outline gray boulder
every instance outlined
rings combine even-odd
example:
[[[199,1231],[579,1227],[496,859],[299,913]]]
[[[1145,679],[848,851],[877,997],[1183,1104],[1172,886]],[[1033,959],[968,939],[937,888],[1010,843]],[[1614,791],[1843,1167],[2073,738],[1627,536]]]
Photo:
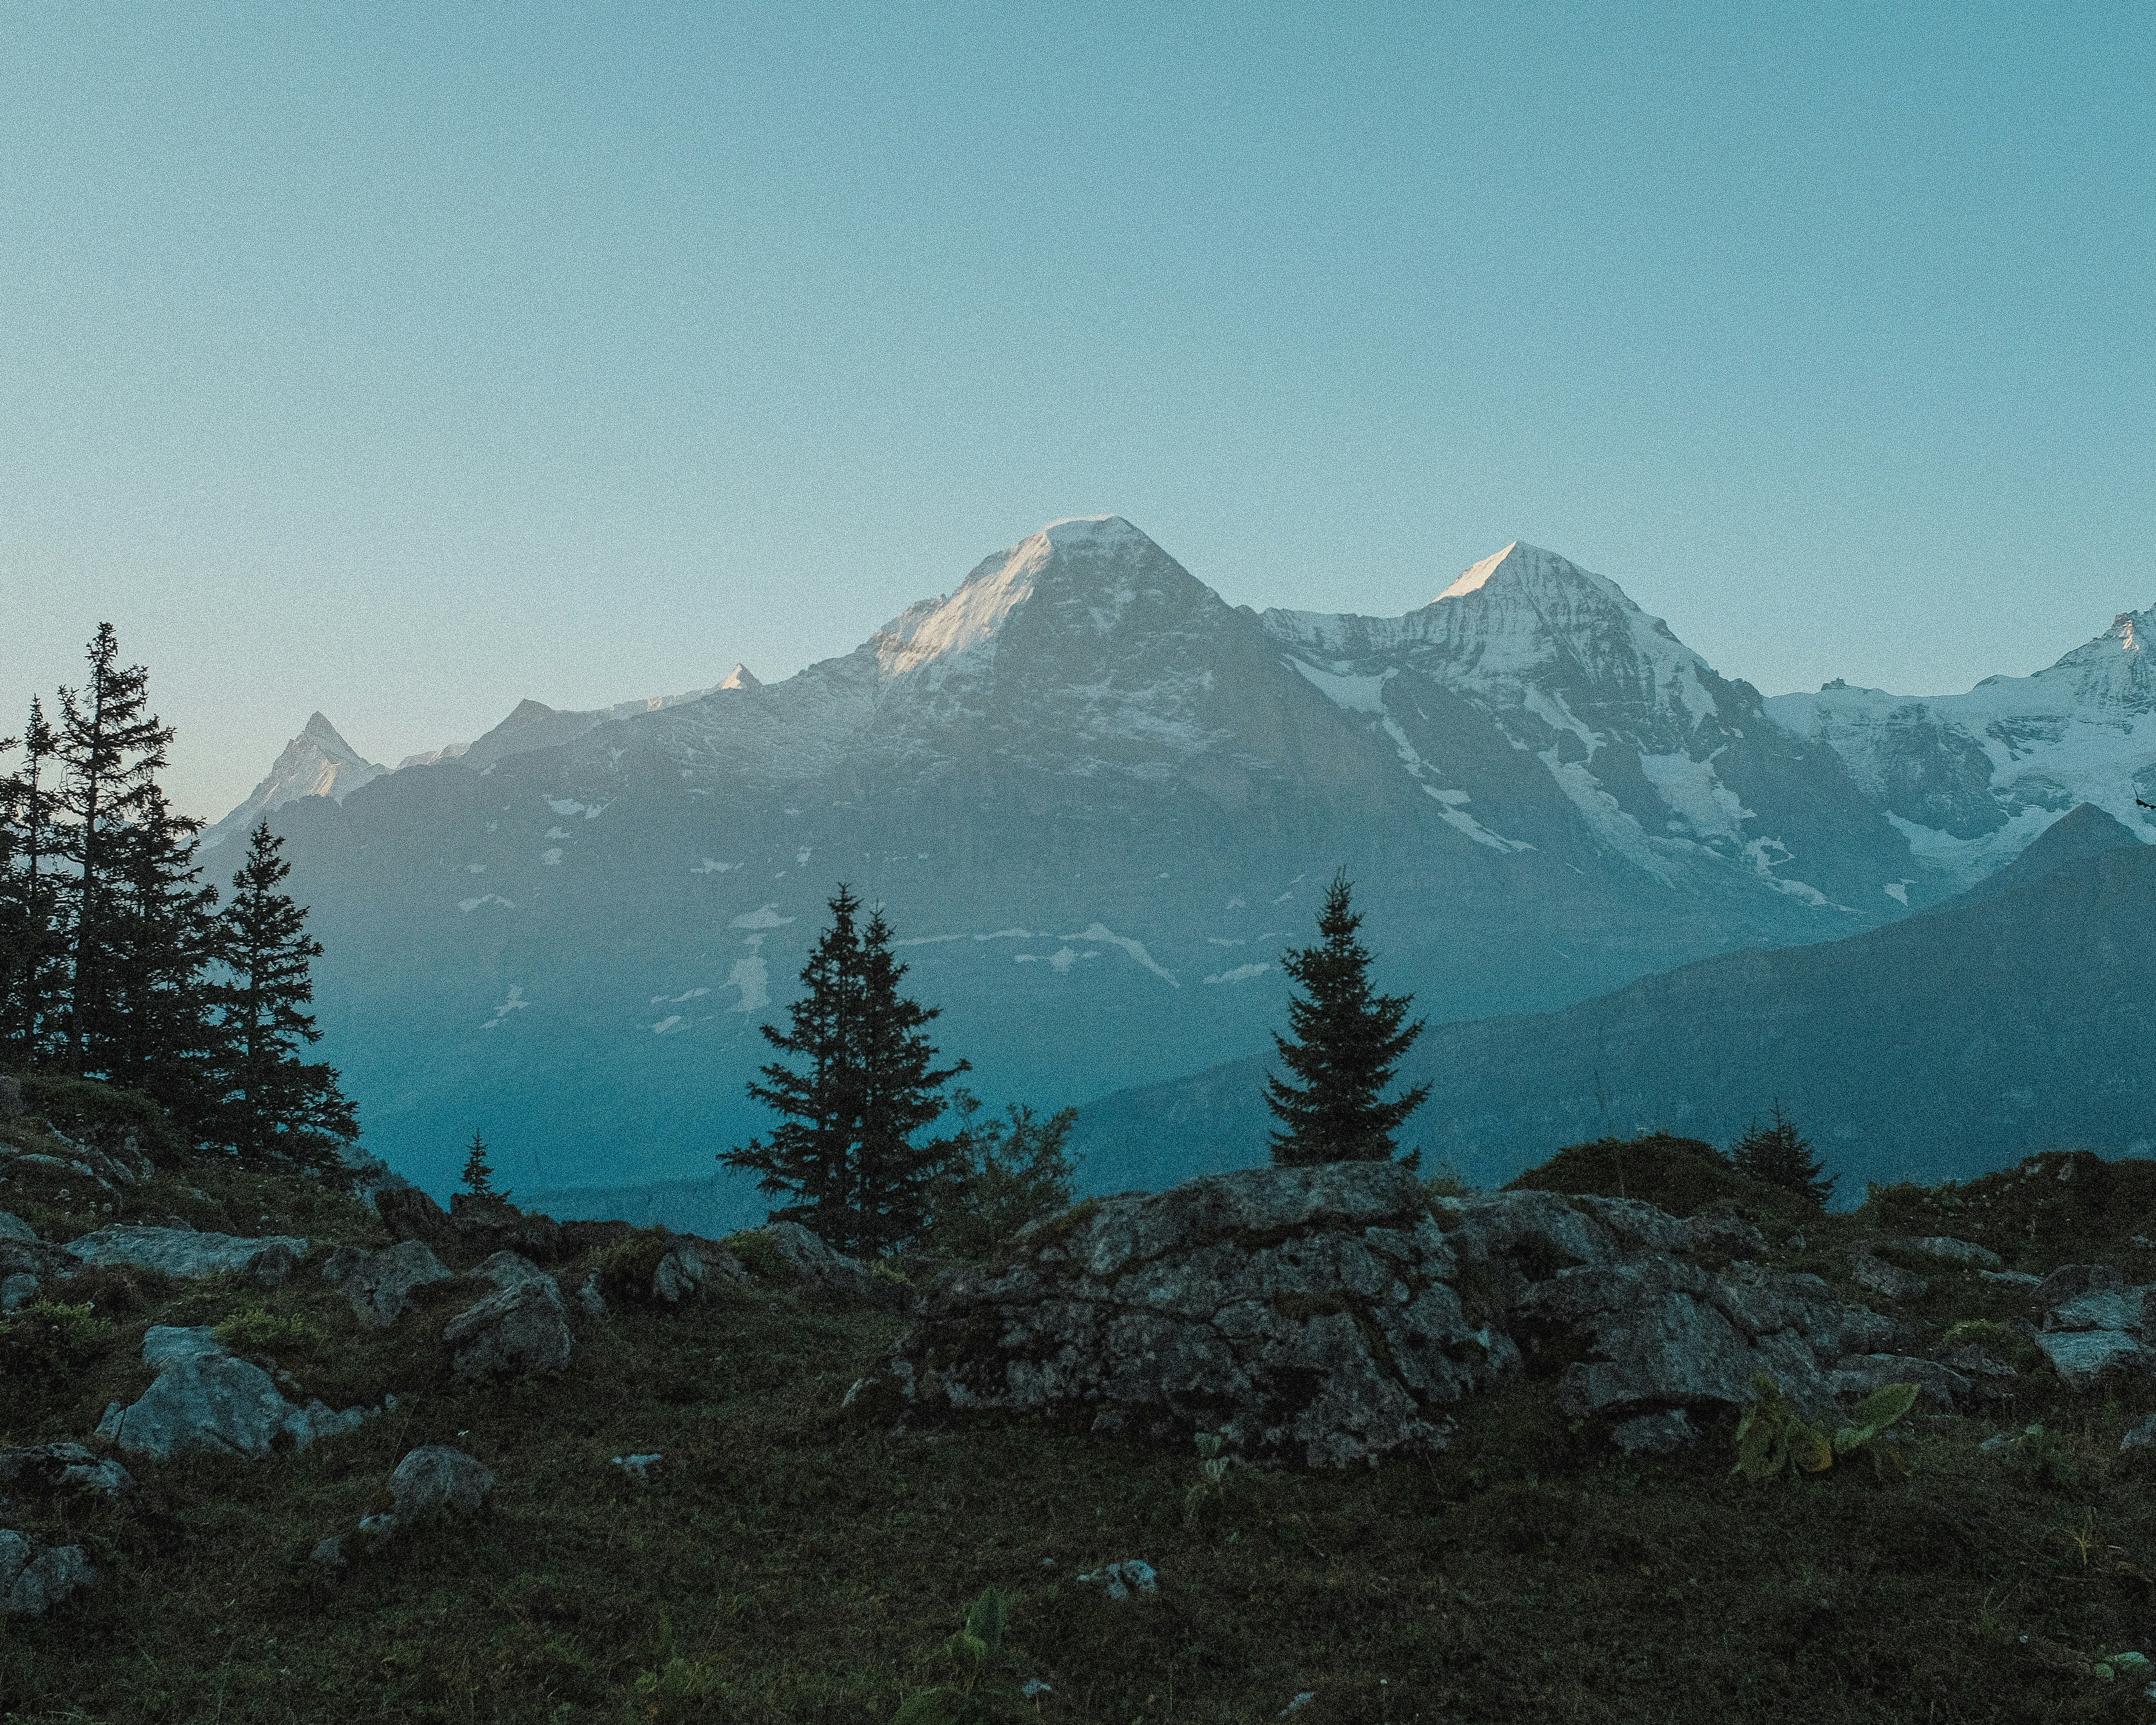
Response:
[[[0,1210],[0,1240],[37,1244],[38,1237],[29,1224],[11,1212]]]
[[[377,1327],[388,1327],[408,1310],[413,1295],[420,1289],[456,1279],[429,1246],[416,1240],[407,1240],[374,1252],[351,1245],[339,1247],[324,1260],[321,1273],[325,1282],[341,1288],[362,1321]]]
[[[80,1589],[95,1585],[98,1579],[80,1546],[37,1548],[25,1535],[12,1530],[0,1529],[0,1615],[38,1617]]]
[[[1897,1248],[1953,1262],[1977,1266],[1997,1270],[2003,1261],[1996,1253],[1978,1244],[1946,1236],[1900,1237],[1887,1242]]]
[[[270,1373],[252,1362],[232,1358],[216,1342],[210,1328],[159,1326],[150,1329],[143,1343],[143,1363],[158,1373],[147,1392],[131,1406],[110,1405],[95,1433],[128,1455],[160,1462],[201,1450],[254,1461],[268,1455],[280,1434],[289,1436],[295,1450],[303,1450],[318,1439],[354,1430],[372,1410],[356,1408],[336,1412],[316,1399],[298,1407],[286,1402]]]
[[[567,1366],[574,1347],[562,1296],[556,1278],[542,1272],[511,1284],[454,1317],[443,1332],[444,1341],[454,1348],[454,1370],[467,1377],[541,1372],[557,1373]]]
[[[494,1487],[495,1476],[473,1456],[449,1446],[431,1445],[413,1450],[402,1459],[391,1479],[393,1513],[405,1524],[441,1510],[469,1515],[478,1512]]]
[[[1919,1358],[1888,1353],[1849,1354],[1836,1361],[1829,1379],[1835,1394],[1861,1397],[1892,1383],[1913,1383],[1933,1400],[1951,1412],[1970,1396],[1974,1388],[1969,1378],[1944,1364]]]
[[[1878,1257],[1861,1243],[1851,1250],[1851,1275],[1858,1285],[1868,1291],[1898,1302],[1920,1299],[1928,1291],[1929,1283],[1922,1277]]]
[[[112,1499],[131,1489],[135,1482],[126,1469],[115,1461],[99,1455],[80,1444],[61,1442],[0,1451],[0,1483],[33,1486],[48,1491],[81,1491]]]
[[[2118,1373],[2149,1371],[2156,1361],[2138,1337],[2122,1330],[2041,1331],[2033,1339],[2070,1389],[2083,1392],[2092,1389],[2104,1378]]]
[[[1346,1163],[1313,1168],[1254,1170],[1202,1178],[1157,1195],[1127,1194],[1097,1201],[1020,1231],[1009,1268],[957,1266],[937,1280],[915,1326],[875,1378],[855,1387],[850,1402],[890,1400],[902,1414],[988,1409],[1086,1417],[1096,1430],[1183,1438],[1199,1430],[1219,1430],[1231,1451],[1250,1460],[1341,1466],[1442,1450],[1450,1437],[1448,1411],[1468,1392],[1517,1367],[1518,1352],[1502,1334],[1471,1322],[1452,1284],[1457,1261],[1413,1175],[1394,1163]]]
[[[2033,1338],[2070,1388],[2084,1392],[2115,1373],[2156,1373],[2156,1348],[2151,1348],[2150,1324],[2156,1317],[2155,1289],[2128,1284],[2120,1271],[2106,1266],[2069,1265],[2053,1271],[2037,1289],[2035,1298],[2043,1311],[2042,1328]]]
[[[652,1290],[654,1297],[671,1306],[697,1294],[707,1279],[731,1266],[734,1275],[727,1279],[739,1279],[746,1274],[724,1250],[711,1247],[708,1259],[706,1249],[696,1242],[685,1240],[670,1248],[654,1269]]]
[[[809,1230],[796,1222],[771,1222],[757,1231],[773,1244],[797,1276],[816,1291],[836,1298],[885,1304],[894,1304],[901,1296],[886,1284],[880,1284],[858,1260],[834,1250]]]
[[[18,1272],[0,1276],[0,1317],[18,1311],[38,1296],[43,1286],[39,1278],[33,1274]]]
[[[84,1264],[94,1266],[119,1265],[149,1269],[182,1279],[198,1279],[224,1273],[289,1274],[290,1264],[306,1254],[308,1241],[289,1236],[241,1237],[191,1230],[128,1224],[102,1229],[65,1244],[62,1250]]]
[[[472,1275],[494,1285],[498,1290],[506,1291],[536,1280],[551,1280],[547,1274],[528,1259],[510,1250],[500,1250],[490,1254],[474,1268]]]
[[[2156,1449],[2156,1414],[2152,1414],[2143,1420],[2126,1433],[2119,1445],[2122,1455],[2139,1449]]]

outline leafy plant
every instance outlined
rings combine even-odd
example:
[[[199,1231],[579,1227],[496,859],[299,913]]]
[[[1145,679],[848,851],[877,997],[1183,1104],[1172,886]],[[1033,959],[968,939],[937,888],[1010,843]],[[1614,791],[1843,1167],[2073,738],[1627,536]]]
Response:
[[[1232,1460],[1223,1453],[1225,1440],[1219,1433],[1200,1433],[1194,1440],[1199,1459],[1200,1479],[1185,1491],[1183,1519],[1186,1527],[1194,1527],[1208,1514],[1217,1514],[1225,1501],[1227,1473]]]
[[[49,1378],[73,1369],[99,1350],[112,1332],[112,1323],[88,1302],[71,1304],[41,1298],[29,1301],[13,1315],[0,1322],[0,1377]]]
[[[1856,1406],[1852,1422],[1829,1433],[1824,1426],[1811,1423],[1768,1373],[1760,1373],[1751,1380],[1757,1399],[1743,1413],[1737,1434],[1738,1459],[1732,1471],[1755,1481],[1825,1471],[1861,1450],[1869,1450],[1880,1473],[1907,1471],[1898,1450],[1873,1443],[1877,1435],[1907,1414],[1915,1403],[1918,1387],[1910,1384],[1887,1384],[1872,1391]]]
[[[952,1681],[917,1691],[906,1700],[891,1725],[983,1725],[1019,1717],[1013,1696],[983,1686],[999,1657],[1008,1618],[1008,1602],[1001,1591],[992,1585],[984,1589],[969,1611],[964,1625],[942,1645],[937,1656],[952,1668]]]
[[[251,1307],[233,1314],[217,1325],[213,1333],[219,1345],[234,1354],[277,1357],[318,1355],[326,1340],[326,1333],[301,1315],[273,1313],[261,1307]]]
[[[2059,1437],[2040,1424],[2031,1424],[2007,1447],[2013,1463],[2031,1482],[2070,1490],[2080,1485],[2082,1471],[2075,1457]]]

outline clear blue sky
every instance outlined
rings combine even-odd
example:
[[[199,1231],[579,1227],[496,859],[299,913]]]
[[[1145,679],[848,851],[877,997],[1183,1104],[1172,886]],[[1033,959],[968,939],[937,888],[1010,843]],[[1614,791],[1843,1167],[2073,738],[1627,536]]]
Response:
[[[475,734],[524,695],[570,706],[704,685],[741,659],[767,678],[835,650],[1050,518],[1122,512],[1233,601],[1399,613],[1510,538],[1527,538],[1613,576],[1725,670],[1775,691],[1838,676],[1922,693],[2035,668],[2156,596],[2156,9],[2147,6],[1272,7],[1177,6],[10,7],[0,75],[0,726],[80,666],[80,643],[109,617],[182,735],[172,788],[195,813],[221,814],[316,706],[376,759]]]

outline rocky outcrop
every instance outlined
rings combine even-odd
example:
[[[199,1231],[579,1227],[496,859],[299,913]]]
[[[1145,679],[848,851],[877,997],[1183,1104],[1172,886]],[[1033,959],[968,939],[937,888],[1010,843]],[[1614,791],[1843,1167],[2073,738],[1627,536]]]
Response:
[[[1765,1268],[1759,1235],[1732,1212],[1679,1219],[1640,1202],[1522,1190],[1440,1204],[1442,1225],[1413,1176],[1392,1163],[1349,1163],[1209,1176],[1160,1194],[1105,1198],[1022,1230],[1005,1265],[952,1269],[936,1283],[912,1331],[848,1400],[913,1420],[982,1410],[1082,1416],[1095,1428],[1178,1437],[1214,1429],[1245,1461],[1340,1466],[1443,1449],[1459,1402],[1522,1367],[1555,1373],[1563,1410],[1597,1422],[1623,1450],[1654,1451],[1690,1441],[1697,1410],[1747,1404],[1763,1371],[1815,1410],[1881,1381],[1917,1381],[1948,1399],[1968,1387],[1958,1373],[1901,1352],[1911,1333],[1899,1321],[1840,1301],[1823,1280]]]
[[[561,1225],[544,1214],[522,1212],[502,1197],[459,1192],[452,1197],[448,1224],[457,1245],[465,1253],[483,1255],[506,1250],[543,1264],[558,1264],[563,1257]]]
[[[501,1289],[451,1319],[442,1338],[454,1349],[454,1370],[466,1377],[562,1371],[567,1365],[574,1348],[565,1304],[557,1280],[511,1254],[502,1254],[508,1265],[491,1260]]]
[[[372,1410],[355,1408],[336,1412],[316,1399],[300,1407],[287,1402],[269,1371],[250,1361],[233,1358],[218,1343],[210,1328],[161,1326],[151,1327],[143,1342],[142,1360],[158,1374],[149,1389],[132,1405],[110,1405],[95,1433],[128,1455],[160,1462],[201,1450],[254,1461],[268,1455],[280,1435],[301,1451],[316,1440],[355,1430]]]
[[[2111,1375],[2125,1373],[2156,1373],[2156,1348],[2150,1345],[2149,1325],[2156,1312],[2156,1288],[2128,1284],[2119,1271],[2101,1265],[2068,1265],[2054,1271],[2036,1289],[2034,1298],[2042,1312],[2042,1327],[2032,1338],[2069,1388],[2085,1392]]]
[[[289,1276],[292,1265],[307,1252],[305,1239],[286,1236],[241,1237],[181,1228],[122,1225],[99,1230],[68,1243],[61,1249],[84,1265],[94,1267],[116,1265],[147,1269],[182,1279],[198,1279],[220,1274],[248,1272],[270,1286]]]
[[[417,1240],[439,1251],[451,1250],[458,1240],[447,1213],[423,1189],[408,1185],[379,1190],[374,1194],[374,1208],[380,1220],[395,1239]]]
[[[1897,1302],[1921,1299],[1928,1291],[1929,1284],[1924,1278],[1877,1256],[1864,1245],[1853,1248],[1851,1256],[1852,1280],[1867,1291]]]
[[[32,1487],[49,1492],[81,1491],[113,1500],[133,1488],[132,1476],[116,1461],[100,1456],[80,1444],[59,1442],[0,1451],[0,1484]]]
[[[320,1273],[326,1284],[341,1288],[361,1321],[376,1327],[389,1327],[404,1313],[418,1290],[456,1279],[429,1246],[417,1240],[407,1240],[374,1252],[352,1245],[340,1246],[325,1259]]]
[[[1244,1459],[1336,1466],[1443,1449],[1450,1431],[1449,1409],[1467,1393],[1519,1364],[1509,1338],[1468,1318],[1455,1286],[1457,1261],[1414,1177],[1394,1163],[1346,1163],[1209,1176],[1157,1195],[1128,1194],[1095,1201],[1020,1231],[1015,1260],[1004,1268],[956,1267],[938,1280],[916,1326],[876,1378],[852,1392],[925,1414],[979,1410],[1081,1414],[1096,1430],[1179,1437],[1215,1429]]]
[[[83,1268],[80,1263],[61,1247],[42,1242],[28,1225],[11,1214],[4,1216],[6,1226],[0,1228],[0,1316],[19,1309],[51,1286]]]
[[[808,1229],[793,1221],[770,1223],[753,1231],[769,1243],[797,1277],[816,1293],[843,1300],[895,1305],[903,1299],[903,1291],[887,1283],[880,1284],[858,1260],[834,1250]]]
[[[28,1537],[13,1530],[0,1529],[0,1615],[38,1616],[81,1589],[95,1585],[98,1578],[80,1545],[38,1548]]]

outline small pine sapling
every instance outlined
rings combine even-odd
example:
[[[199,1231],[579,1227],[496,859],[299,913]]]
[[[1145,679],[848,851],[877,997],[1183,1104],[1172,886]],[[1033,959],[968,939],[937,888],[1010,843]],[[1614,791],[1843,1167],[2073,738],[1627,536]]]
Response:
[[[492,1184],[493,1171],[486,1158],[487,1147],[480,1132],[475,1129],[471,1142],[467,1147],[467,1155],[460,1178],[465,1189],[476,1196],[485,1197],[497,1195]]]
[[[1732,1147],[1731,1159],[1738,1171],[1750,1178],[1789,1192],[1823,1209],[1831,1195],[1837,1178],[1826,1175],[1812,1147],[1777,1101],[1772,1105],[1768,1122],[1763,1126],[1755,1121]]]

